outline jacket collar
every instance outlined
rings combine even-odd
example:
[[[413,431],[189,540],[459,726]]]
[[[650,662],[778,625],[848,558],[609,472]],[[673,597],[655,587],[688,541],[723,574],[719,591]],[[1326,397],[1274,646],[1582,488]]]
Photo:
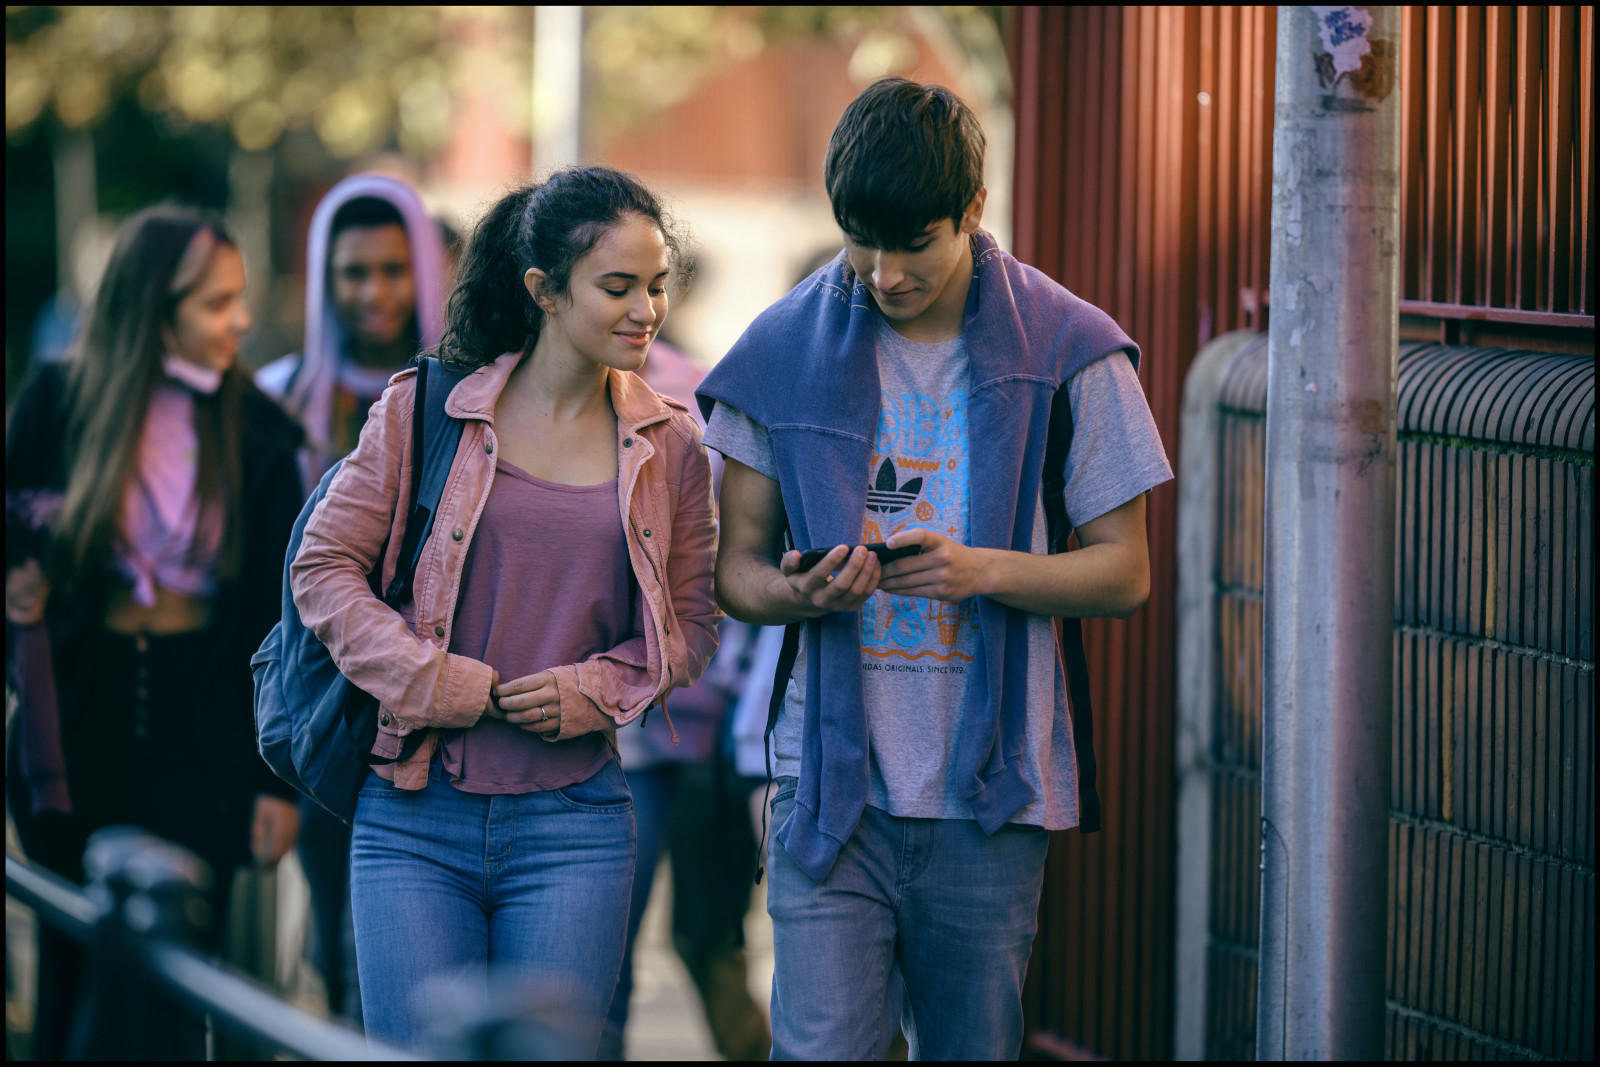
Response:
[[[455,385],[445,405],[446,413],[454,418],[485,421],[492,424],[494,408],[499,395],[522,358],[521,353],[505,353],[490,363],[479,367]],[[636,373],[614,369],[608,369],[608,386],[620,429],[635,432],[647,426],[670,418],[673,403],[654,392]]]

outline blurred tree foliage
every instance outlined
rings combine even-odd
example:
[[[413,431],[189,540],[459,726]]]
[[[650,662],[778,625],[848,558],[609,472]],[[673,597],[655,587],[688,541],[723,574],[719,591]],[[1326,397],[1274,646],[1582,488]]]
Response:
[[[589,91],[588,120],[602,142],[689,95],[702,80],[729,64],[754,57],[767,48],[805,41],[826,40],[864,50],[869,68],[878,52],[884,67],[893,66],[894,53],[908,47],[901,32],[905,27],[904,9],[896,6],[595,6],[586,11],[585,54]],[[985,77],[1008,92],[1009,82],[1000,32],[1002,9],[994,6],[939,6],[932,9],[974,60],[986,68]]]
[[[68,129],[93,129],[120,99],[130,98],[176,133],[196,124],[227,128],[239,146],[252,152],[271,149],[286,131],[311,127],[332,155],[350,159],[396,142],[402,151],[426,157],[443,145],[452,118],[452,89],[461,79],[515,72],[525,88],[531,47],[531,13],[529,8],[371,7],[53,7],[25,6],[6,9],[6,130],[13,139],[51,113]],[[529,95],[506,93],[508,126],[526,128]]]
[[[125,98],[176,133],[199,124],[222,128],[246,151],[270,150],[287,131],[311,127],[332,156],[349,159],[392,145],[424,159],[443,146],[463,82],[489,86],[513,132],[528,132],[532,13],[529,7],[173,6],[75,7],[16,6],[6,8],[6,131],[13,140],[51,113],[69,129],[93,129]],[[892,53],[904,9],[891,6],[594,6],[586,9],[587,119],[603,140],[686,96],[701,80],[728,64],[796,40],[831,40]],[[997,55],[999,7],[933,7],[979,60]]]

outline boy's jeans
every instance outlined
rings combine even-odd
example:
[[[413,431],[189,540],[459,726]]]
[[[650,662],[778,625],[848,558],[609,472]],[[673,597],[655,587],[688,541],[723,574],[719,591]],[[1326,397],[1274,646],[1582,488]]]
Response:
[[[974,821],[898,818],[870,806],[824,882],[814,884],[774,840],[769,847],[768,909],[774,923],[775,967],[771,1012],[775,1059],[881,1059],[893,1034],[893,1020],[884,1018],[891,970],[898,963],[904,982],[903,1027],[913,1059],[1015,1060],[1023,1038],[1022,987],[1036,927],[1049,834],[1042,828],[1010,825],[987,837]],[[797,779],[784,777],[772,803],[772,826],[781,826],[793,807]]]
[[[436,760],[425,790],[400,790],[373,773],[360,793],[352,834],[351,890],[361,993],[367,1034],[402,1047],[423,1047],[433,1029],[470,1024],[469,1016],[513,1007],[536,1020],[541,1043],[562,1058],[593,1059],[617,980],[624,947],[635,853],[635,825],[631,793],[615,759],[585,781],[557,790],[510,795],[472,795],[451,786]],[[440,988],[440,981],[461,984],[459,989]]]

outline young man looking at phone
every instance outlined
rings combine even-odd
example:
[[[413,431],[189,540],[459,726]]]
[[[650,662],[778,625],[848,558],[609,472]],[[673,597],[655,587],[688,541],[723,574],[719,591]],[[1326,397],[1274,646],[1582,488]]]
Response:
[[[774,922],[773,1058],[880,1058],[894,1027],[886,992],[897,967],[906,989],[901,1023],[915,1058],[1016,1058],[1022,1038],[1021,988],[1035,928],[1049,831],[1097,821],[1097,799],[1080,777],[1075,733],[1054,634],[1053,617],[1130,616],[1148,596],[1144,492],[1172,476],[1136,376],[1138,348],[1107,316],[1007,254],[982,230],[984,137],[971,111],[946,88],[887,78],[866,89],[841,116],[828,148],[825,177],[845,251],[759,317],[697,391],[709,420],[705,442],[725,455],[717,593],[729,615],[757,624],[800,624],[800,651],[770,743],[776,781],[768,906]],[[922,551],[884,564],[864,546],[873,541]],[[809,570],[784,542],[787,531],[796,550],[831,549]],[[1051,424],[1057,397],[1070,404],[1070,422]],[[1073,527],[1081,548],[1050,555]]]

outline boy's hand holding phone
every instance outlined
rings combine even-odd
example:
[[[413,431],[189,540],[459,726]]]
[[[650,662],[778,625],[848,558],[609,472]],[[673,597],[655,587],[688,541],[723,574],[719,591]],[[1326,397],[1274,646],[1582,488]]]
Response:
[[[915,528],[898,531],[888,539],[896,551],[906,551],[906,555],[887,569],[880,579],[880,589],[898,596],[917,597],[958,603],[973,596],[988,594],[987,582],[991,579],[993,560],[988,556],[989,550],[970,547],[929,529]]]
[[[779,568],[793,596],[796,608],[803,617],[818,617],[835,612],[856,610],[876,591],[882,571],[878,556],[863,546],[840,545],[822,551],[821,557],[811,554],[816,561],[811,567],[802,567],[802,553],[792,550],[782,555]]]
[[[884,543],[872,543],[862,546],[869,552],[876,556],[880,564],[887,564],[904,557],[921,553],[922,549],[921,544],[911,544],[893,549]],[[832,549],[814,549],[800,554],[799,570],[809,571],[822,561]]]

